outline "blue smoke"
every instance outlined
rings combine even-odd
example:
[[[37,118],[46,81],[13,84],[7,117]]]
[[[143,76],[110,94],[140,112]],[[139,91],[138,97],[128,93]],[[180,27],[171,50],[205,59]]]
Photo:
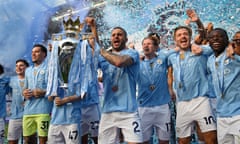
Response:
[[[0,22],[0,40],[1,50],[0,61],[8,71],[13,70],[15,65],[15,61],[20,58],[26,59],[31,63],[31,49],[33,44],[37,42],[43,43],[42,39],[43,39],[44,32],[46,28],[46,17],[43,12],[47,9],[40,3],[36,2],[38,1],[26,0],[22,1],[14,0],[9,1],[1,2],[0,7],[0,18],[2,19]]]

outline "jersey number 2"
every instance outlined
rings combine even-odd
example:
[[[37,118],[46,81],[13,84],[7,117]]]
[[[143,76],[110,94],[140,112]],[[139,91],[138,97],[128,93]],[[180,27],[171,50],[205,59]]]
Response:
[[[131,124],[134,126],[134,133],[136,133],[140,132],[139,125],[139,123],[135,121]]]

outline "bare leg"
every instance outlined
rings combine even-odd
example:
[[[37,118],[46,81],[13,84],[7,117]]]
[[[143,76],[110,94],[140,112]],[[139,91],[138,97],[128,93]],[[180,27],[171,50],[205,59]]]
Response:
[[[120,143],[123,143],[124,141],[124,137],[121,129],[118,131],[120,131],[119,134],[119,139]]]
[[[169,144],[169,141],[167,140],[160,140],[159,138],[159,144]]]
[[[178,140],[178,144],[190,144],[191,140],[191,137],[187,137],[185,138],[179,138]]]
[[[83,144],[87,144],[88,142],[88,134],[85,135],[81,137],[82,141],[81,139],[82,143]]]
[[[212,130],[214,131],[204,132],[203,134],[204,140],[206,144],[217,144],[217,134],[216,130]]]
[[[10,140],[9,139],[8,144],[18,144],[18,140]]]
[[[39,135],[39,144],[46,144],[47,140],[47,137],[40,137]]]
[[[128,142],[128,144],[142,144],[140,143],[132,142]]]
[[[143,144],[149,144],[149,142],[147,141],[145,142],[141,143]]]
[[[36,133],[30,136],[24,136],[24,144],[37,144],[37,140]]]
[[[204,141],[204,138],[203,133],[202,133],[200,128],[197,122],[196,123],[196,130],[199,142],[200,141]]]

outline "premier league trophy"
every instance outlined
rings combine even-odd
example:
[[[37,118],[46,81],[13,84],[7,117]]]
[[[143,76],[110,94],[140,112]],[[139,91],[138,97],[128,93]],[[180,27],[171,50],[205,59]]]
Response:
[[[62,80],[62,84],[61,87],[66,88],[68,87],[68,78],[71,66],[74,53],[74,52],[79,41],[79,33],[81,29],[80,29],[82,24],[80,22],[79,17],[74,21],[73,21],[70,16],[69,19],[67,21],[63,20],[63,22],[65,33],[65,38],[61,40],[59,45],[60,47],[58,56],[59,64],[59,68]]]
[[[87,52],[83,54],[81,53],[82,49],[84,49],[82,45],[85,44],[85,49],[87,49],[88,45],[87,39],[92,35],[92,34],[88,27],[83,23],[81,23],[79,17],[74,21],[71,16],[70,16],[66,22],[64,18],[63,21],[64,33],[53,34],[52,37],[51,41],[52,47],[51,55],[49,61],[49,69],[48,84],[47,93],[50,95],[57,95],[57,86],[60,81],[60,87],[66,90],[72,89],[71,90],[72,92],[73,88],[73,83],[75,83],[75,81],[80,81],[78,77],[79,75],[79,70],[81,66],[80,63],[81,60],[80,57],[85,57],[89,53]]]

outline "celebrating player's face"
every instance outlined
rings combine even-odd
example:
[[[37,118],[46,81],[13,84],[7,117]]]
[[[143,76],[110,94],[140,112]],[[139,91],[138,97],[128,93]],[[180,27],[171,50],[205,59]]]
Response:
[[[228,43],[227,38],[224,33],[225,32],[223,32],[219,30],[213,30],[209,35],[208,40],[209,38],[209,44],[213,50],[213,51],[217,52],[221,52],[227,47]]]
[[[188,30],[184,28],[180,28],[182,29],[178,29],[175,34],[174,39],[175,37],[175,42],[176,46],[181,47],[179,48],[185,50],[188,49],[190,46],[190,36]]]
[[[111,43],[114,50],[119,51],[125,48],[125,45],[127,41],[126,35],[124,33],[121,29],[115,29],[112,31],[111,38]]]
[[[40,64],[44,59],[46,55],[43,51],[42,52],[40,47],[34,47],[32,50],[32,61],[33,63],[37,63]]]
[[[21,75],[24,74],[25,70],[27,67],[25,63],[20,61],[16,63],[16,71],[17,75]]]
[[[142,43],[142,48],[145,56],[151,55],[155,53],[158,47],[154,45],[153,40],[149,39],[144,39]]]

